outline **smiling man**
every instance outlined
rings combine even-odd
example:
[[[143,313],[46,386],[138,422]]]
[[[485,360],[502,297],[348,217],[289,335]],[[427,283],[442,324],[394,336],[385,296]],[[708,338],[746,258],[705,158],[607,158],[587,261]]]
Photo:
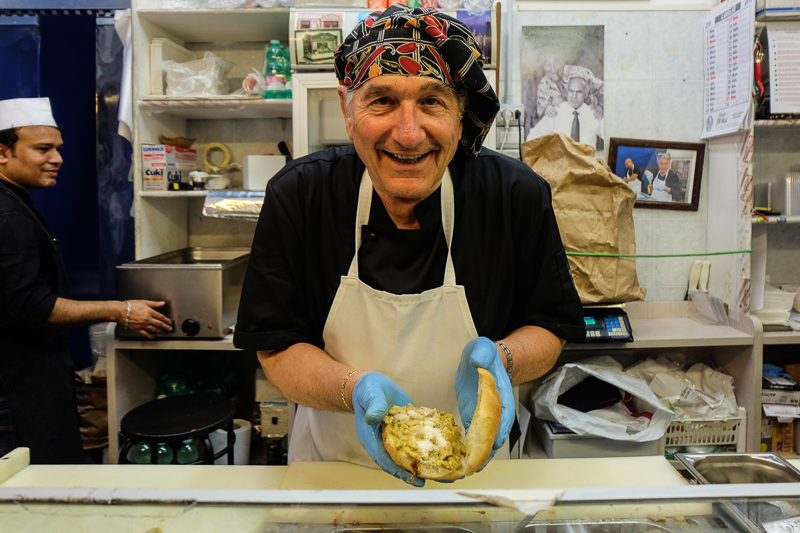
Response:
[[[479,366],[492,373],[500,392],[502,411],[500,430],[493,445],[498,457],[508,458],[509,438],[515,417],[513,386],[539,377],[552,367],[565,341],[584,338],[582,311],[557,228],[547,183],[522,163],[481,147],[500,105],[482,70],[484,56],[464,24],[437,11],[395,5],[362,21],[334,54],[344,121],[353,146],[333,148],[294,161],[269,182],[244,282],[234,345],[256,352],[269,380],[298,405],[290,440],[289,461],[345,461],[376,467],[417,486],[425,482],[392,462],[380,438],[380,423],[391,406],[412,404],[449,412],[468,429],[476,403]]]
[[[0,457],[17,446],[29,447],[31,463],[84,463],[73,387],[74,371],[71,358],[65,347],[67,328],[112,320],[150,338],[155,331],[171,329],[170,321],[156,310],[164,302],[134,301],[77,301],[68,299],[65,275],[56,234],[34,206],[29,196],[31,190],[54,187],[63,161],[61,155],[63,140],[52,114],[48,98],[3,100],[0,104]]]

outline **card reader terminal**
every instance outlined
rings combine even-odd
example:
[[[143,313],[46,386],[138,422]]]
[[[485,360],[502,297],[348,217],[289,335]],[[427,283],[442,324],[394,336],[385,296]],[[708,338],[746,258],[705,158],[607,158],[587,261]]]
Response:
[[[582,342],[633,342],[632,329],[627,315],[624,310],[618,307],[584,307],[584,319],[586,330],[586,339]]]

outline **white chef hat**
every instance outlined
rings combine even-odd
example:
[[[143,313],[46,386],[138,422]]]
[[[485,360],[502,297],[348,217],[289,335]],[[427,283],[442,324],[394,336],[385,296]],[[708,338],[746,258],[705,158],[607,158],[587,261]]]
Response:
[[[16,128],[27,126],[47,126],[58,127],[52,115],[49,98],[23,98],[4,100],[0,100],[0,131],[7,129]]]
[[[586,81],[590,91],[596,91],[602,94],[604,87],[604,82],[595,76],[591,70],[585,67],[577,65],[565,65],[563,73],[563,82],[567,86],[572,78],[580,78]]]

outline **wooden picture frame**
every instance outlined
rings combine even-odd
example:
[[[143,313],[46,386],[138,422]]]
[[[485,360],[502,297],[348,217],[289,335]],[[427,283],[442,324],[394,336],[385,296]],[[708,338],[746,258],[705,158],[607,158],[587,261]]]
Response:
[[[705,143],[693,143],[617,138],[610,138],[608,162],[612,172],[624,180],[638,194],[634,207],[674,210],[697,211],[699,207],[699,200],[705,148]],[[629,159],[633,169],[629,167]]]

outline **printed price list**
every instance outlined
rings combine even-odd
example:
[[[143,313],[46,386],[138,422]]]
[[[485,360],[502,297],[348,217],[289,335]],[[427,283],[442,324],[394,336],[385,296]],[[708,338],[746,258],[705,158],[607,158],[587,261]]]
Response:
[[[754,12],[752,0],[740,0],[736,2],[726,2],[715,8],[706,20],[704,30],[704,113],[706,120],[702,138],[738,131],[741,127],[749,105],[751,96],[751,54],[753,34],[753,20]]]

